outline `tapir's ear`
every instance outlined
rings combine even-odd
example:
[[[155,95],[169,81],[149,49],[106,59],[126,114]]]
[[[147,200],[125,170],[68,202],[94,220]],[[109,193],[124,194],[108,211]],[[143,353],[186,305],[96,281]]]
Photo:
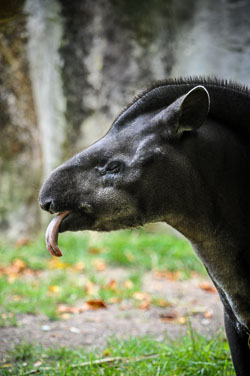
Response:
[[[158,123],[164,125],[164,130],[170,137],[173,136],[180,135],[186,131],[192,131],[198,129],[206,119],[209,110],[210,102],[209,94],[205,87],[201,86],[196,86],[187,93],[176,100],[166,108],[161,111],[156,115],[154,120]]]

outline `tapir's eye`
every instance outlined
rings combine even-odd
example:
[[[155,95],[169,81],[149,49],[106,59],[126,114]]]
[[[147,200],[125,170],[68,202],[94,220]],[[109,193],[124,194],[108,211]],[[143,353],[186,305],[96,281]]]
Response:
[[[112,161],[108,163],[107,164],[107,165],[103,167],[97,167],[95,168],[97,172],[101,175],[112,174],[116,174],[120,172],[124,164],[122,162],[118,161]]]
[[[121,163],[118,161],[113,161],[109,163],[106,168],[106,172],[109,173],[118,173],[120,171]]]

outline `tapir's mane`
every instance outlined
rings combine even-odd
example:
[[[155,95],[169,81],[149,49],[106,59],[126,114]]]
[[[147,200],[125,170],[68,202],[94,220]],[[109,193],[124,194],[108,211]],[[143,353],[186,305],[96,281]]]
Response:
[[[210,97],[210,106],[209,117],[213,118],[226,124],[231,126],[235,126],[238,131],[245,129],[249,135],[250,131],[250,91],[247,86],[239,84],[230,80],[214,78],[195,77],[189,78],[168,79],[156,82],[136,96],[120,114],[113,123],[113,128],[119,128],[137,116],[152,111],[166,107],[179,97],[183,95],[197,85],[203,85],[208,90]]]

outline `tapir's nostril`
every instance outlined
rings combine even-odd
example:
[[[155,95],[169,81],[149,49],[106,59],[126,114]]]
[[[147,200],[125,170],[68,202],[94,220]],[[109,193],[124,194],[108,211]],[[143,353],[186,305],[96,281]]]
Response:
[[[40,207],[44,210],[49,212],[51,211],[52,201],[51,199],[46,199],[48,200],[40,201]]]

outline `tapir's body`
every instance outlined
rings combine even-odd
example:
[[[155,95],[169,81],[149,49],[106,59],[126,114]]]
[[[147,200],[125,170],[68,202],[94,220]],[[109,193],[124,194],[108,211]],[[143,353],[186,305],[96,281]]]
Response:
[[[40,194],[40,204],[44,209],[55,213],[69,211],[58,223],[59,231],[86,229],[106,231],[142,225],[148,222],[165,221],[177,229],[189,239],[205,266],[219,292],[225,311],[225,326],[237,375],[250,376],[250,350],[248,344],[250,328],[250,220],[249,212],[250,204],[250,94],[246,88],[216,80],[195,79],[191,80],[168,81],[156,85],[138,98],[118,117],[107,134],[102,139],[55,170],[45,183]],[[51,240],[49,246],[53,254],[55,246]]]

